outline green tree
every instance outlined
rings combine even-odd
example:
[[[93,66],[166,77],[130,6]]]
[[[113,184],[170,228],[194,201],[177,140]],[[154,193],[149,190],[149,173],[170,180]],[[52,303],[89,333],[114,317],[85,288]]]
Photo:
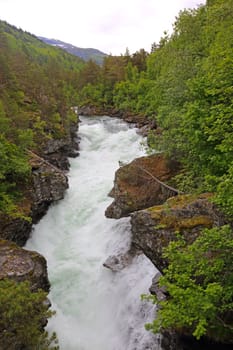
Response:
[[[233,292],[232,288],[233,282],[233,234],[232,229],[228,226],[224,226],[220,228],[207,229],[203,231],[193,244],[189,245],[180,237],[177,241],[171,242],[164,252],[164,257],[168,260],[169,264],[168,268],[163,271],[164,276],[160,278],[160,286],[165,287],[167,295],[166,300],[161,301],[157,301],[155,297],[151,297],[159,306],[156,318],[152,324],[148,324],[146,328],[157,332],[162,329],[172,328],[178,330],[192,332],[194,336],[198,339],[204,335],[206,335],[218,341],[228,341],[232,340],[233,332],[232,322],[233,306]]]
[[[0,281],[0,346],[2,350],[8,350],[18,348],[22,348],[26,350],[58,350],[56,334],[50,336],[43,329],[46,319],[50,318],[54,313],[48,309],[46,302],[47,293],[41,290],[32,293],[28,282],[22,282],[18,283],[11,280],[6,279]]]
[[[28,178],[30,174],[30,167],[28,163],[27,158],[23,150],[18,147],[14,144],[9,142],[2,136],[0,136],[0,181],[1,179],[0,188],[0,212],[6,213],[10,215],[17,215],[16,201],[19,196],[19,191],[16,187],[16,184],[23,184]]]

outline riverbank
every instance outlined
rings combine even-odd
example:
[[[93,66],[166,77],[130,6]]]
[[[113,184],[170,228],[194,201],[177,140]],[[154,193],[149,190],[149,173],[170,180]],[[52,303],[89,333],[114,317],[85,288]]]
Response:
[[[78,140],[77,136],[78,123],[71,123],[70,132],[64,139],[50,139],[39,155],[31,151],[28,151],[29,161],[31,169],[31,174],[26,186],[21,187],[22,198],[18,206],[17,215],[13,216],[0,214],[0,280],[4,282],[4,280],[9,279],[18,283],[27,281],[31,292],[36,294],[39,290],[43,290],[48,294],[50,287],[50,283],[48,277],[47,264],[46,260],[40,253],[29,251],[21,247],[25,245],[32,232],[34,226],[46,213],[51,204],[64,198],[65,193],[68,187],[68,178],[65,173],[69,168],[69,164],[68,157],[76,157],[78,154]],[[6,329],[0,329],[1,346],[6,346],[7,350],[20,350],[23,346],[19,340],[12,340],[12,346],[4,344],[4,333]],[[38,321],[38,328],[40,333],[42,322]],[[47,324],[45,319],[42,326]],[[47,307],[52,306],[48,302]],[[24,294],[20,297],[24,298]]]
[[[61,349],[68,350],[81,348],[86,350],[93,348],[97,350],[121,349],[134,350],[159,349],[159,340],[157,336],[146,331],[143,325],[153,319],[154,307],[141,300],[140,295],[147,292],[153,276],[156,270],[150,261],[142,254],[138,255],[133,262],[122,270],[114,273],[103,267],[103,263],[109,255],[114,255],[118,252],[127,251],[130,243],[130,233],[129,218],[118,221],[105,218],[104,211],[111,201],[107,195],[112,186],[115,171],[118,167],[119,161],[126,162],[145,154],[141,144],[142,137],[136,133],[136,129],[128,126],[124,121],[115,118],[103,117],[88,118],[82,117],[80,125],[79,134],[81,138],[79,158],[71,160],[71,168],[69,174],[69,188],[64,199],[50,208],[47,214],[35,228],[35,232],[27,244],[26,248],[39,251],[45,256],[48,263],[49,278],[52,286],[50,298],[57,312],[56,316],[49,323],[49,330],[57,332]]]
[[[176,242],[179,234],[186,246],[190,246],[201,236],[203,229],[220,228],[230,223],[212,201],[213,194],[209,193],[197,194],[182,194],[177,190],[165,185],[179,169],[177,165],[165,160],[161,154],[151,156],[139,158],[128,164],[120,167],[115,174],[114,186],[110,193],[114,200],[108,207],[105,213],[107,217],[118,219],[127,216],[131,216],[131,229],[132,233],[131,252],[142,251],[161,272],[154,277],[150,292],[155,295],[157,300],[161,301],[170,299],[170,295],[159,283],[159,279],[169,266],[168,262],[163,253],[171,241]],[[232,339],[228,336],[222,341],[209,334],[198,340],[192,336],[192,328],[187,327],[183,329],[175,328],[162,330],[162,349],[185,350],[189,349],[196,350],[205,349],[210,347],[214,349],[230,349]],[[118,269],[133,257],[119,254],[119,255],[106,260],[106,266],[114,271]],[[209,250],[210,258],[211,262],[211,254]]]
[[[138,114],[127,111],[120,110],[113,107],[106,107],[106,108],[87,105],[88,106],[83,106],[78,109],[80,115],[87,116],[100,116],[105,115],[109,116],[113,118],[117,118],[121,119],[130,124],[134,125],[138,128],[138,132],[143,136],[147,136],[150,130],[155,130],[157,129],[157,125],[155,121],[155,119],[149,118],[144,114],[140,113],[138,113]]]

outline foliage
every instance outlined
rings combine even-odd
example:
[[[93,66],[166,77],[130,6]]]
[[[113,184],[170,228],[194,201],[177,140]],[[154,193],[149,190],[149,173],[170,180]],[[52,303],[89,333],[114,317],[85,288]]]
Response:
[[[184,331],[191,330],[194,336],[198,339],[204,335],[210,336],[214,339],[223,341],[232,339],[233,331],[231,322],[232,320],[233,292],[232,288],[233,280],[233,232],[229,226],[224,226],[220,228],[206,229],[202,233],[193,244],[189,245],[180,237],[177,241],[171,242],[165,251],[164,256],[168,260],[169,264],[168,268],[164,271],[164,276],[160,278],[160,286],[166,287],[167,299],[162,301],[157,301],[155,297],[152,297],[159,305],[157,316],[153,323],[147,325],[147,329],[152,329],[155,333],[164,328],[171,328]]]
[[[71,115],[71,107],[77,105],[78,101],[77,90],[78,86],[77,79],[80,69],[84,66],[84,62],[78,58],[71,55],[57,48],[52,47],[45,44],[34,36],[4,22],[0,20],[0,149],[0,212],[13,216],[21,214],[17,210],[17,202],[28,180],[30,173],[30,168],[26,154],[27,148],[43,156],[43,149],[50,138],[64,138],[69,134],[70,126],[74,119]]]
[[[218,182],[216,194],[215,199],[214,198],[215,203],[219,205],[229,217],[233,217],[233,162],[229,167],[228,173],[224,174]]]
[[[146,61],[148,53],[143,48],[131,56],[127,49],[125,55],[117,56],[111,56],[105,57],[101,67],[91,61],[87,63],[85,67],[80,71],[79,78],[79,86],[81,90],[79,96],[81,105],[90,104],[90,105],[104,108],[116,106],[117,108],[124,109],[133,109],[134,107],[135,96],[129,94],[124,98],[124,94],[129,86],[135,91],[137,90],[136,85],[140,72],[144,72],[146,68]]]
[[[197,8],[181,11],[174,24],[174,31],[170,36],[165,32],[158,44],[154,43],[150,55],[142,49],[131,55],[127,49],[125,55],[116,57],[110,56],[106,58],[102,67],[96,67],[90,62],[80,76],[82,80],[80,98],[80,104],[88,104],[104,108],[110,106],[126,112],[141,113],[155,119],[163,133],[149,136],[149,147],[164,152],[171,158],[178,160],[183,168],[183,172],[177,177],[175,186],[180,186],[187,191],[210,191],[216,194],[216,202],[228,215],[232,215],[231,185],[232,181],[233,144],[232,140],[233,136],[233,38],[232,34],[233,26],[233,0],[214,0]]]
[[[0,312],[1,316],[0,321],[0,347],[6,349],[8,344],[8,349],[15,348],[14,344],[20,344],[26,350],[34,350],[38,349],[43,350],[58,350],[56,335],[49,336],[48,333],[43,330],[43,322],[54,314],[54,312],[48,310],[45,302],[47,294],[42,290],[32,293],[28,282],[23,282],[19,283],[6,279],[0,281]]]
[[[233,130],[232,117],[233,108],[232,101],[232,59],[233,55],[232,44],[232,0],[222,2],[220,1],[211,2],[211,6],[203,6],[196,10],[182,12],[175,23],[173,35],[168,39],[163,47],[156,50],[148,59],[148,73],[155,80],[153,89],[155,98],[153,104],[158,114],[156,118],[163,130],[162,137],[154,138],[154,146],[164,151],[181,162],[192,180],[190,188],[198,188],[199,191],[208,189],[216,193],[221,187],[221,182],[226,180],[226,174],[230,172],[230,167],[232,163],[232,134]]]
[[[170,36],[165,32],[159,43],[153,43],[150,55],[141,50],[131,56],[127,49],[125,55],[117,57],[108,57],[93,79],[88,76],[83,81],[82,91],[80,95],[80,102],[104,107],[109,106],[128,112],[142,113],[151,119],[155,118],[156,123],[160,128],[159,132],[151,133],[148,139],[150,148],[164,152],[169,157],[178,161],[183,169],[173,180],[175,187],[186,192],[214,192],[214,201],[231,220],[233,213],[233,51],[233,0],[208,0],[205,5],[200,6],[196,9],[180,11],[173,26],[173,32]],[[191,331],[198,340],[203,335],[222,340],[229,339],[232,334],[230,323],[232,319],[232,232],[228,226],[204,231],[192,245],[188,246],[181,239],[171,243],[165,254],[170,263],[161,282],[167,289],[170,298],[159,303],[158,319],[147,327],[157,331],[161,328],[174,328],[185,331]]]
[[[30,167],[27,161],[27,158],[23,150],[18,147],[14,144],[7,141],[4,137],[0,135],[0,160],[1,158],[0,167],[0,181],[1,179],[0,188],[0,211],[4,212],[11,215],[16,215],[16,209],[15,202],[19,195],[19,194],[16,188],[16,184],[23,183],[27,180],[30,174]]]

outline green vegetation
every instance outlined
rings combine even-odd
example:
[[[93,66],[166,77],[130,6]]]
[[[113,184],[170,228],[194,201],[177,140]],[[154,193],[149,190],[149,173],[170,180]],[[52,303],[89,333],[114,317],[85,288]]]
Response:
[[[148,140],[150,148],[162,151],[169,157],[178,161],[182,168],[181,173],[173,179],[173,185],[180,190],[189,193],[213,192],[213,200],[231,221],[233,213],[233,34],[233,0],[212,0],[196,9],[182,11],[176,19],[173,32],[170,36],[165,32],[159,43],[153,43],[150,55],[141,50],[132,56],[127,50],[124,56],[106,58],[102,67],[95,71],[95,77],[92,81],[86,72],[87,85],[81,85],[80,103],[93,105],[99,108],[114,108],[127,112],[143,114],[155,121],[160,128],[160,133],[150,133]],[[155,331],[166,328],[173,328],[193,333],[196,338],[206,335],[218,340],[227,341],[232,337],[232,288],[233,282],[232,265],[233,261],[232,250],[232,227],[222,227],[204,231],[193,245],[187,246],[182,240],[171,244],[164,254],[170,263],[160,284],[166,286],[169,296],[166,301],[160,302],[159,317],[148,327]]]
[[[135,111],[134,104],[134,96],[144,89],[143,82],[138,89],[136,85],[141,72],[144,72],[146,68],[146,59],[148,55],[143,48],[131,56],[127,50],[125,54],[120,56],[109,56],[105,57],[102,66],[98,66],[95,62],[89,61],[85,67],[80,73],[79,84],[80,93],[79,98],[80,105],[90,105],[99,108],[111,108],[115,107],[119,109],[128,110],[132,107],[132,110]]]
[[[151,134],[149,138],[150,147],[161,150],[170,157],[179,161],[183,167],[182,175],[177,176],[176,185],[180,190],[201,192],[208,191],[216,193],[216,201],[229,215],[233,214],[232,198],[233,144],[233,103],[233,38],[232,34],[233,24],[233,0],[222,1],[216,0],[193,10],[185,10],[180,13],[174,24],[174,32],[170,37],[166,32],[158,44],[154,43],[150,55],[142,49],[131,56],[127,49],[126,54],[118,57],[110,56],[106,58],[101,68],[96,68],[92,77],[86,70],[81,84],[80,103],[104,108],[108,107],[147,115],[149,119],[155,119],[162,130],[162,135]]]
[[[78,100],[77,89],[78,74],[84,63],[78,58],[68,54],[62,50],[48,46],[31,34],[19,30],[5,22],[0,21],[0,147],[0,213],[7,214],[11,216],[18,216],[22,213],[17,209],[17,204],[20,199],[30,177],[30,168],[27,155],[27,149],[35,151],[38,155],[43,155],[43,147],[49,139],[66,137],[69,132],[70,125],[75,120],[70,107],[76,105]]]
[[[48,310],[45,302],[47,294],[41,290],[32,293],[28,282],[23,282],[19,283],[6,279],[0,281],[0,312],[1,316],[0,321],[0,349],[9,349],[22,348],[26,350],[34,350],[38,349],[43,350],[58,350],[56,335],[49,336],[48,333],[43,331],[43,325],[46,319],[50,318],[53,314],[53,312]]]
[[[175,242],[171,242],[164,254],[169,263],[168,267],[164,272],[164,276],[160,278],[160,285],[166,288],[167,299],[162,301],[157,301],[155,296],[149,297],[159,306],[156,318],[152,323],[145,326],[155,332],[165,329],[174,328],[180,331],[191,331],[198,340],[202,335],[206,335],[218,341],[228,341],[232,339],[233,331],[232,323],[233,277],[233,269],[232,265],[233,255],[233,233],[229,226],[224,226],[220,229],[216,228],[204,230],[194,243],[189,246],[181,237]]]
[[[9,215],[17,215],[17,209],[14,203],[17,199],[19,197],[19,193],[16,187],[16,184],[24,183],[28,177],[30,173],[30,168],[25,154],[21,148],[17,146],[13,143],[8,142],[4,136],[0,135],[0,155],[1,159],[0,166],[0,181],[1,179],[0,188],[0,211],[4,212]]]
[[[233,0],[212,0],[194,10],[184,10],[177,17],[172,35],[164,34],[159,43],[153,43],[150,55],[142,49],[131,55],[127,49],[124,55],[105,57],[102,67],[92,61],[84,63],[80,60],[59,49],[48,46],[33,36],[5,23],[0,21],[0,178],[0,211],[11,216],[19,215],[17,208],[17,202],[30,177],[30,168],[27,158],[27,148],[43,155],[43,147],[49,139],[66,137],[70,126],[74,119],[70,107],[76,105],[92,105],[98,110],[117,109],[122,111],[146,115],[151,120],[155,120],[160,129],[159,133],[151,133],[148,139],[150,149],[162,150],[167,156],[178,161],[181,165],[183,171],[174,179],[176,188],[189,193],[200,192],[212,192],[214,201],[230,220],[233,214],[233,29]],[[166,286],[169,295],[166,301],[160,302],[159,317],[147,327],[155,331],[166,328],[173,328],[193,333],[196,338],[206,335],[217,340],[228,341],[232,335],[232,227],[225,227],[205,230],[192,245],[186,246],[182,239],[170,244],[165,252],[165,256],[170,262],[160,284]]]

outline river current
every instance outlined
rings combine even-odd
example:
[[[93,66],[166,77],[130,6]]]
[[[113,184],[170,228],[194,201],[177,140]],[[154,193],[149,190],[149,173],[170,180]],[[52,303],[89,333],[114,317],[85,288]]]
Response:
[[[103,267],[103,263],[109,255],[113,255],[128,250],[130,243],[130,229],[129,218],[123,218],[119,220],[105,218],[104,211],[113,200],[107,196],[113,185],[114,174],[119,165],[119,161],[128,162],[146,153],[142,145],[142,137],[137,134],[135,128],[130,127],[124,122],[118,119],[106,117],[97,117],[93,118],[81,117],[79,132],[81,138],[80,149],[80,156],[70,160],[71,166],[69,174],[69,188],[63,200],[51,206],[41,221],[35,226],[31,237],[26,244],[26,249],[35,250],[44,255],[48,263],[48,270],[51,289],[49,296],[56,314],[49,322],[48,329],[57,333],[61,350],[156,350],[160,349],[158,338],[145,330],[144,325],[153,319],[155,311],[153,305],[145,301],[141,301],[140,294],[147,293],[156,269],[148,259],[143,255],[136,256],[131,264],[119,272],[113,272]]]

